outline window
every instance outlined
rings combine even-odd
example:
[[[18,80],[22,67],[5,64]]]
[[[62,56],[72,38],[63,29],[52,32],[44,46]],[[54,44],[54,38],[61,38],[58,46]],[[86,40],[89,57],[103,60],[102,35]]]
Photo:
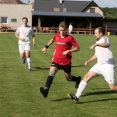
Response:
[[[63,12],[66,12],[68,10],[65,8],[63,8]]]
[[[4,24],[8,24],[8,18],[6,17],[1,17],[1,23]]]
[[[55,12],[60,11],[60,8],[54,8],[54,10]]]
[[[11,22],[17,22],[17,19],[11,19]]]
[[[90,8],[90,12],[93,13],[95,13],[95,8]]]

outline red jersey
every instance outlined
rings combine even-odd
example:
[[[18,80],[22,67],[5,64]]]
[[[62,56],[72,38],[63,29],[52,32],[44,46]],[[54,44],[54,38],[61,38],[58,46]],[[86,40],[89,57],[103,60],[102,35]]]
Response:
[[[71,63],[72,53],[68,53],[67,55],[63,55],[63,52],[67,50],[69,50],[73,47],[71,46],[78,47],[79,47],[79,45],[76,41],[72,36],[67,34],[66,36],[62,38],[59,33],[57,34],[55,34],[53,38],[53,42],[54,41],[56,45],[55,44],[54,52],[52,60],[52,62],[54,62],[58,64],[63,66],[67,65],[71,65]]]

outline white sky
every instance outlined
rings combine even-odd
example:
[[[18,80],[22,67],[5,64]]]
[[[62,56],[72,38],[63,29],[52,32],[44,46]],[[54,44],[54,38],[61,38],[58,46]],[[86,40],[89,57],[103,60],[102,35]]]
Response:
[[[117,7],[117,0],[94,0],[97,4],[99,7],[112,7],[110,8],[114,7]],[[29,0],[21,0],[22,1],[25,3],[28,3]],[[76,0],[79,1],[92,1],[90,0]],[[34,2],[34,0],[30,0],[32,2]],[[60,0],[58,0],[58,1],[59,1]]]

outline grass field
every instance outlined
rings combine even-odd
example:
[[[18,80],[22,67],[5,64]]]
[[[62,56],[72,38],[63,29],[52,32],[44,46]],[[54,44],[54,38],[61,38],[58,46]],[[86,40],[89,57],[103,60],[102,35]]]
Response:
[[[54,44],[49,48],[46,54],[42,54],[41,50],[47,43],[53,35],[51,34],[36,34],[36,47],[32,49],[31,53],[32,63],[32,67],[33,71],[29,73],[28,71],[27,64],[23,65],[19,56],[17,40],[13,34],[7,34],[9,33],[3,34],[1,32],[0,37],[0,117],[117,117],[117,94],[110,91],[108,85],[102,77],[98,77],[92,80],[88,85],[82,96],[79,101],[79,104],[76,104],[67,98],[67,93],[74,93],[77,91],[74,87],[74,82],[67,82],[64,75],[63,71],[60,70],[56,75],[52,85],[49,93],[48,98],[43,98],[39,90],[40,86],[44,86],[49,72],[49,68],[53,51]],[[95,38],[91,35],[73,35],[77,40],[80,46],[81,52],[73,53],[72,70],[72,74],[76,76],[80,75],[83,77],[88,70],[96,63],[94,62],[86,66],[84,66],[84,62],[88,59],[94,54],[94,50],[89,49],[90,46],[95,43]],[[111,41],[114,55],[116,62],[117,60],[117,36],[110,36]]]

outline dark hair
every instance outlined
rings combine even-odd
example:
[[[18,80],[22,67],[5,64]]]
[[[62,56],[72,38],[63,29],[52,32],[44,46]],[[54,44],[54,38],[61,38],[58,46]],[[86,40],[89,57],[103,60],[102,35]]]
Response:
[[[28,18],[27,17],[23,17],[22,20],[25,19],[26,19],[27,23],[28,22]]]
[[[95,28],[99,30],[99,33],[103,33],[101,34],[105,35],[105,31],[104,28],[100,27]]]

